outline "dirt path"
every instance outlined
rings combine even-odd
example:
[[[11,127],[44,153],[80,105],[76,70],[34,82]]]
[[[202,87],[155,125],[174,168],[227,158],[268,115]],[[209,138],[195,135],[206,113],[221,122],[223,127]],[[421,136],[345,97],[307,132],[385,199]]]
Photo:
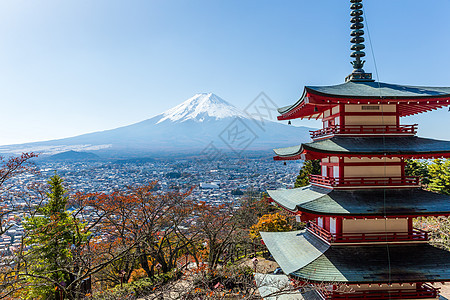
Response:
[[[274,261],[268,260],[262,257],[257,257],[258,261],[256,268],[256,272],[259,273],[270,273],[274,271],[275,269],[279,267],[279,265]],[[253,269],[254,271],[254,265],[252,259],[246,259],[239,263],[240,266],[247,266]]]

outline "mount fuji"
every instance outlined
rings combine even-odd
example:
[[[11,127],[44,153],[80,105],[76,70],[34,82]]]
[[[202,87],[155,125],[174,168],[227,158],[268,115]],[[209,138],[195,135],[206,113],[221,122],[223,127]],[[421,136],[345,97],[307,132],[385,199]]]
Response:
[[[213,93],[199,93],[178,105],[152,118],[130,125],[110,130],[96,132],[63,139],[15,145],[0,146],[0,153],[7,154],[12,153],[16,154],[31,151],[41,153],[41,156],[52,155],[67,151],[80,151],[94,153],[101,157],[109,158],[138,157],[160,155],[172,155],[199,154],[210,149],[233,152],[239,154],[245,151],[269,151],[274,148],[292,145],[309,140],[309,130],[312,128],[291,126],[252,116],[242,111]]]

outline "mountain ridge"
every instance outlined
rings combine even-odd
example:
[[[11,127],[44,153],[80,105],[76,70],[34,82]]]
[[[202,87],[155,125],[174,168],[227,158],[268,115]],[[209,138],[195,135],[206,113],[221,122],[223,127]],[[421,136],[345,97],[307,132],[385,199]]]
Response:
[[[213,118],[217,120],[229,117],[241,117],[245,118],[248,117],[234,106],[218,96],[212,93],[198,93],[180,104],[162,113],[162,118],[156,123],[160,123],[168,120],[176,122],[183,122],[189,120],[193,120],[199,122],[203,122],[205,117],[209,118]]]
[[[234,106],[213,93],[199,93],[176,106],[148,119],[122,127],[55,140],[14,145],[0,146],[0,153],[38,152],[44,155],[53,155],[57,153],[73,150],[94,152],[101,157],[134,157],[145,154],[152,154],[201,153],[210,145],[223,151],[230,151],[239,155],[244,151],[268,151],[274,148],[293,145],[309,140],[309,132],[311,128],[290,126],[268,120],[255,120]],[[242,133],[240,137],[233,136],[233,131]]]

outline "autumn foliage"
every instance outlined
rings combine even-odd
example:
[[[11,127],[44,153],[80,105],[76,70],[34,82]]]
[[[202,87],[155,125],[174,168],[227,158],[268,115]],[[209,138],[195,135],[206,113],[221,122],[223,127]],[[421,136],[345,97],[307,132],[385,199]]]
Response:
[[[142,186],[127,187],[111,193],[69,193],[70,186],[66,186],[64,179],[55,174],[46,184],[32,184],[28,192],[29,207],[23,209],[25,230],[21,246],[7,257],[2,258],[0,272],[0,299],[131,299],[142,293],[164,293],[164,285],[180,276],[182,270],[186,270],[185,275],[196,277],[195,289],[179,291],[189,298],[245,293],[244,286],[254,288],[250,271],[224,267],[246,256],[263,250],[263,245],[249,236],[249,227],[257,222],[253,230],[289,229],[285,217],[278,214],[266,215],[275,209],[258,192],[250,192],[243,195],[241,203],[216,205],[197,201],[191,195],[191,190],[174,189],[164,193],[156,189],[156,181]],[[0,161],[0,186],[5,194],[8,179],[26,172],[35,172],[29,161],[35,154],[25,154],[20,157]],[[3,219],[0,235],[8,228]],[[4,207],[0,217],[10,212]]]
[[[288,231],[292,230],[292,226],[289,223],[288,219],[283,215],[279,213],[269,214],[264,215],[259,219],[257,224],[253,225],[250,229],[250,238],[254,239],[262,238],[261,237],[259,232],[281,232]]]

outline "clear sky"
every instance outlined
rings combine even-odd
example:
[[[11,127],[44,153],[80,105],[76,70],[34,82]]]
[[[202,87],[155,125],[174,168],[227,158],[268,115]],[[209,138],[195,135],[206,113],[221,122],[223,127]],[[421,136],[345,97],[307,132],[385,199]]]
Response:
[[[291,104],[300,96],[304,85],[329,85],[343,83],[345,76],[351,72],[350,57],[349,0],[326,0],[318,1],[296,0],[286,1],[248,0],[131,0],[127,1],[101,0],[8,1],[2,0],[0,4],[0,94],[1,108],[0,145],[60,138],[119,127],[147,119],[172,107],[199,92],[212,92],[243,109],[263,90],[279,107]],[[364,0],[365,15],[368,23],[380,81],[414,85],[450,86],[450,0]],[[450,140],[450,111],[441,110],[406,119],[403,123],[408,124],[420,122],[420,135]],[[366,40],[366,71],[376,74],[370,46]],[[313,122],[303,121],[297,124],[309,126],[318,126]]]

